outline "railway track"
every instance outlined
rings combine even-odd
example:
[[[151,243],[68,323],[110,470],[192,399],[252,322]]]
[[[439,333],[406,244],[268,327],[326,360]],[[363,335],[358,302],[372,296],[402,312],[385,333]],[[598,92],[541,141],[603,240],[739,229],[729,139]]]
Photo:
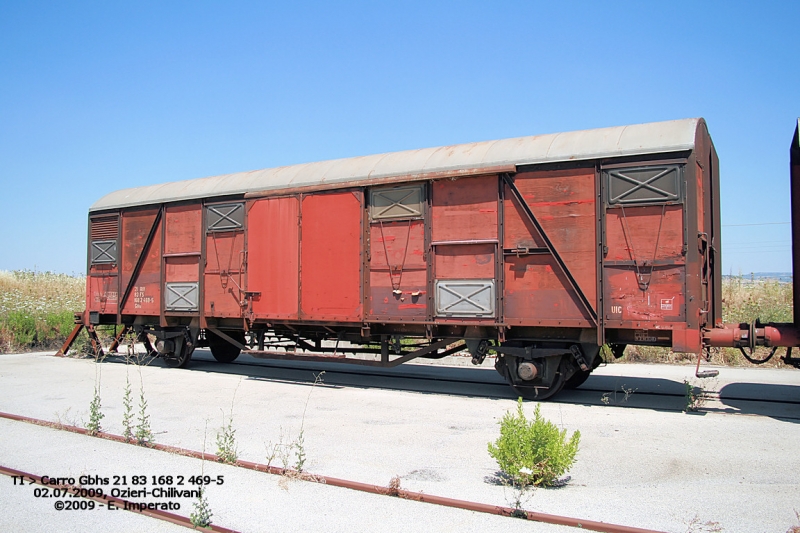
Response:
[[[255,379],[264,379],[304,385],[313,385],[316,373],[325,372],[324,387],[356,387],[482,397],[494,399],[515,398],[514,393],[494,370],[469,367],[421,366],[380,369],[333,363],[290,361],[278,361],[263,359],[249,361],[241,359],[231,363],[218,363],[207,351],[199,350],[194,355],[192,368],[205,370],[246,374]],[[684,383],[655,378],[628,378],[595,374],[582,386],[577,389],[563,391],[558,397],[547,401],[555,403],[573,403],[654,409],[678,412],[686,409],[686,387]],[[770,406],[783,407],[800,406],[800,398],[790,399],[728,393],[710,390],[701,392],[707,412],[720,411],[732,414],[766,414]],[[744,405],[743,409],[733,411],[722,408],[730,404]],[[781,413],[779,418],[800,419],[799,414]],[[651,387],[663,387],[663,390],[655,390]],[[486,374],[476,379],[475,374]]]
[[[607,533],[660,533],[654,530],[538,512],[451,498],[397,488],[381,486],[345,479],[302,472],[270,465],[241,460],[237,461],[230,466],[276,475],[288,476],[294,479],[349,489],[384,496],[396,497],[413,501],[495,515]],[[71,496],[87,499],[106,505],[112,502],[121,508],[179,525],[204,531],[215,531],[225,533],[235,533],[237,531],[212,524],[206,528],[196,528],[187,517],[164,511],[143,509],[133,502],[103,494],[83,495],[80,486],[46,483],[39,476],[0,465],[0,474],[24,480],[28,483],[35,483],[69,492]],[[86,428],[54,423],[44,420],[8,413],[0,412],[0,418],[42,426],[80,434],[88,435]],[[157,450],[199,459],[220,461],[216,455],[194,450],[154,443],[150,446]],[[134,446],[137,444],[127,442],[123,436],[98,431],[96,437]]]

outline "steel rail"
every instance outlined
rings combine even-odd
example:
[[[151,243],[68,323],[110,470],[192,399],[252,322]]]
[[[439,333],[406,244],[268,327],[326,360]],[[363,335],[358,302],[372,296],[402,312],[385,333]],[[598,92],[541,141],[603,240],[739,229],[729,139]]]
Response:
[[[482,381],[463,379],[448,378],[421,376],[409,374],[391,373],[381,373],[370,371],[356,372],[336,369],[338,370],[325,370],[326,374],[339,374],[353,376],[406,379],[412,380],[487,386],[497,386],[508,390],[508,384],[504,381]],[[776,404],[800,405],[800,401],[724,396],[715,393],[708,398],[723,401],[743,401]],[[314,369],[291,366],[285,366],[271,365],[267,363],[251,362],[233,362],[224,364],[235,366],[246,366],[279,370],[319,372],[323,369]],[[684,397],[686,393],[680,393],[637,391],[635,396],[672,397]],[[593,392],[602,393],[615,392],[602,388],[588,388],[583,386],[571,391],[576,393]],[[196,362],[218,364],[214,359],[192,359]],[[569,403],[556,398],[547,400],[552,403]],[[311,362],[323,362],[336,363],[336,360]],[[294,382],[300,381],[287,379],[281,381]],[[465,368],[471,370],[471,366]]]
[[[573,527],[607,533],[664,533],[658,531],[603,522],[530,511],[439,496],[396,488],[376,485],[332,477],[324,476],[247,461],[239,460],[231,465],[260,472],[291,477],[297,479],[380,495],[393,496],[409,500],[484,513],[517,518],[546,523]],[[81,434],[89,435],[86,429],[75,426],[54,423],[30,417],[0,412],[0,418],[23,422]],[[218,462],[219,458],[213,454],[155,443],[150,443],[149,448],[190,457]],[[96,437],[122,443],[135,444],[118,435],[98,431]],[[211,525],[210,531],[232,531]],[[184,519],[178,515],[172,515],[178,519]],[[171,515],[162,511],[158,514]]]
[[[41,476],[14,469],[0,465],[0,473],[7,476],[20,478],[30,484],[35,483],[43,486],[68,491],[72,496],[70,497],[92,500],[106,505],[112,503],[116,505],[118,509],[137,513],[199,531],[230,533],[239,533],[234,530],[211,524],[207,527],[195,527],[189,518],[177,514],[155,509],[143,509],[139,507],[139,503],[106,494],[100,495],[90,495],[85,492],[81,493],[82,486],[76,485],[44,483]]]

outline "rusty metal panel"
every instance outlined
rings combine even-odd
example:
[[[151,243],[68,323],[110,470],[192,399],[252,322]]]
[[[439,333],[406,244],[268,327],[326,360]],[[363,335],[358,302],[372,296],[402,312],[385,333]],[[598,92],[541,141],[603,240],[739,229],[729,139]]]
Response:
[[[432,240],[436,242],[497,239],[498,178],[494,176],[481,177],[452,180],[437,180],[432,185],[432,199],[431,212]]]
[[[404,270],[401,284],[395,290],[388,282],[386,271],[370,271],[370,284],[368,318],[372,320],[384,320],[401,319],[411,321],[424,321],[427,316],[427,268]]]
[[[689,319],[686,312],[687,250],[684,205],[661,202],[655,205],[610,205],[606,210],[606,240],[607,252],[604,263],[605,316],[607,327],[622,327],[626,324],[635,323],[683,322]],[[702,266],[698,260],[694,265],[698,282],[702,276]],[[702,202],[695,208],[702,211],[705,207],[702,194],[696,198]],[[694,225],[696,219],[688,222]]]
[[[642,266],[665,261],[676,264],[685,262],[683,247],[684,242],[683,213],[683,205],[668,205],[666,206],[645,206],[608,209],[606,213],[606,245],[608,249],[605,262],[626,261],[634,261]]]
[[[593,168],[575,168],[573,169],[529,172],[518,174],[514,182],[562,259],[565,265],[592,307],[596,308],[597,297],[596,230],[596,182]],[[505,237],[506,248],[513,244],[523,246],[529,242],[539,247],[541,239],[522,215],[520,208],[510,200],[510,194],[506,194],[505,219],[508,230]],[[565,295],[556,299],[563,302],[572,301],[572,295]],[[573,292],[568,282],[564,286],[564,291]]]
[[[123,314],[160,315],[161,289],[161,224],[156,228],[153,240],[147,249],[143,250],[154,223],[158,214],[158,210],[124,211],[122,215],[121,256],[121,287],[127,287],[140,255],[145,254],[140,270],[133,283],[133,288],[122,310]]]
[[[301,310],[303,318],[311,320],[362,321],[361,276],[361,246],[363,201],[361,191],[344,191],[346,192],[313,194],[303,196],[301,210]]]
[[[245,286],[245,236],[243,231],[217,232],[211,231],[206,238],[206,262],[204,273],[203,297],[204,301],[204,315],[208,317],[238,317],[242,316],[243,291]]]
[[[172,282],[184,282],[199,281],[199,254],[193,254],[189,255],[173,256],[165,258],[165,281]]]
[[[442,317],[495,317],[495,279],[470,279],[468,280],[437,280],[435,284],[436,315]]]
[[[423,220],[384,221],[380,220],[370,225],[370,260],[369,307],[368,314],[371,319],[386,319],[399,318],[425,320],[427,313],[427,264],[425,260],[425,228]]]
[[[585,319],[585,312],[575,292],[570,289],[569,283],[560,272],[552,256],[543,254],[535,255],[507,255],[504,262],[505,278],[504,317],[509,324],[534,324],[538,321],[550,319],[557,320],[574,320]]]
[[[105,314],[116,314],[118,307],[118,277],[115,265],[93,265],[87,277],[87,298],[86,302],[88,311],[93,311]]]
[[[434,270],[436,279],[468,279],[495,278],[495,244],[460,244],[458,245],[439,245],[434,247],[435,259]]]
[[[248,211],[248,262],[253,266],[248,273],[248,290],[260,293],[254,297],[253,310],[255,318],[297,318],[299,297],[299,201],[297,197],[285,197],[259,200],[250,203]]]
[[[170,206],[166,208],[165,220],[166,228],[164,251],[164,255],[188,253],[200,253],[202,245],[202,207],[200,203],[177,206]]]
[[[202,204],[195,204],[167,207],[165,211],[164,260],[164,311],[178,311],[183,312],[199,310],[199,289],[200,263],[202,244]]]
[[[91,217],[89,223],[89,257],[86,290],[86,306],[88,311],[104,314],[113,314],[117,312],[119,295],[118,294],[118,284],[119,262],[118,255],[119,217],[116,213],[111,215]]]
[[[621,322],[640,321],[661,322],[681,322],[686,320],[685,305],[685,266],[680,265],[672,267],[660,267],[647,274],[649,284],[646,291],[641,290],[636,270],[630,267],[620,266],[605,266],[605,292],[607,325],[611,327],[621,327]]]
[[[424,187],[421,183],[416,185],[387,188],[373,188],[370,192],[370,217],[372,221],[383,220],[414,218],[421,218],[423,215]]]
[[[699,124],[704,124],[703,119],[684,119],[672,121],[505,139],[358,157],[232,174],[117,191],[104,196],[91,207],[91,211],[247,193],[265,193],[293,188],[360,186],[400,177],[407,181],[448,176],[471,175],[514,171],[511,167],[552,162],[589,160],[647,154],[686,151],[694,148],[695,132]]]

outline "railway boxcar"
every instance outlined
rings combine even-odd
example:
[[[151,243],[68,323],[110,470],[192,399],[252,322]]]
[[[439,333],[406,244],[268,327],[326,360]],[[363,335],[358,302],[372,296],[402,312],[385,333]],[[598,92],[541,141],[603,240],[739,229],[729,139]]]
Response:
[[[217,361],[233,361],[243,349],[264,357],[292,357],[391,366],[419,357],[441,357],[467,347],[476,364],[495,351],[497,369],[523,396],[542,399],[583,382],[600,361],[600,347],[608,343],[617,356],[629,344],[671,347],[673,351],[698,353],[709,344],[754,347],[756,332],[743,341],[744,327],[724,328],[721,307],[719,164],[704,119],[674,121],[500,140],[320,162],[121,190],[104,196],[90,208],[85,312],[78,325],[120,324],[148,343],[148,334],[157,339],[154,350],[173,366],[186,366],[195,347],[208,345]]]

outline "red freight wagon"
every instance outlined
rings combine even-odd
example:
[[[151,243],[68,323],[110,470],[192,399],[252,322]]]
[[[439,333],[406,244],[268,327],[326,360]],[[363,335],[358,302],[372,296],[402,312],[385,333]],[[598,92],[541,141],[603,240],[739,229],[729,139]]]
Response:
[[[498,354],[496,368],[523,396],[544,399],[567,387],[579,386],[600,362],[600,347],[607,343],[618,356],[627,344],[666,346],[678,352],[700,353],[705,345],[770,346],[761,325],[723,327],[720,294],[720,228],[718,160],[703,118],[491,141],[312,163],[122,190],[107,195],[93,205],[89,214],[87,305],[80,325],[121,324],[147,342],[147,333],[157,338],[155,350],[169,365],[186,366],[195,347],[208,345],[217,361],[230,362],[244,349],[261,356],[337,360],[391,367],[417,357],[437,358],[468,347],[477,365],[492,350]],[[783,335],[783,345],[797,344],[793,328],[774,329]],[[356,352],[376,354],[371,358],[347,356]]]

